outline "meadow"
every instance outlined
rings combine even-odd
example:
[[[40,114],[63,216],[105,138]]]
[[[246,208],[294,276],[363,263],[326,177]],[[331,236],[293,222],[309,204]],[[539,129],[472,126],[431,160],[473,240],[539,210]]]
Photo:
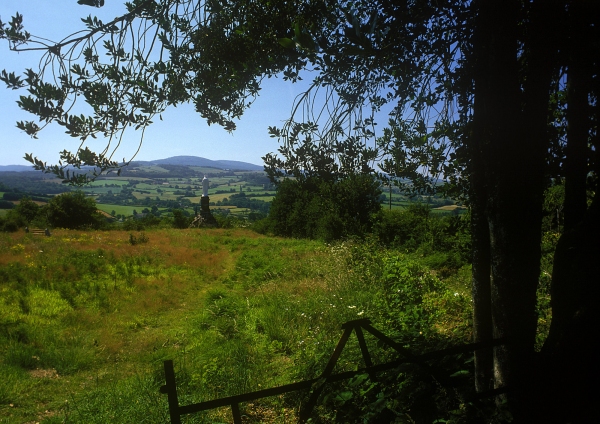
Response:
[[[381,248],[368,240],[328,244],[322,242],[268,237],[243,229],[156,229],[144,233],[120,231],[77,231],[57,229],[50,238],[19,233],[0,233],[0,373],[0,423],[99,423],[168,423],[167,398],[158,391],[164,381],[163,360],[174,359],[182,405],[318,377],[341,335],[341,323],[369,316],[374,326],[416,352],[429,350],[470,341],[469,266],[442,278],[417,256]],[[315,413],[314,422],[350,422],[348,417],[380,413],[382,408],[415,420],[422,414],[440,418],[467,408],[462,398],[422,379],[417,371],[409,367],[372,381],[365,377],[328,388]],[[245,422],[292,423],[307,393],[297,393],[241,405]],[[231,422],[231,411],[224,409],[184,417],[183,423]],[[349,343],[335,372],[362,366],[356,341]],[[449,363],[457,379],[469,379],[469,356],[459,356]],[[396,354],[367,338],[376,361],[386,361]]]

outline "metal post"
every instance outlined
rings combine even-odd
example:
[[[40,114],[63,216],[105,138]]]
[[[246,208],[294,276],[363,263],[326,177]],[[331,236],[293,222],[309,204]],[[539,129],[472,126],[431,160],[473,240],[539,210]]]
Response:
[[[234,424],[242,424],[241,415],[238,403],[232,403],[231,406],[232,411],[233,419]]]
[[[372,367],[373,363],[365,341],[361,326],[356,326],[355,331],[366,368],[368,369]],[[375,381],[376,375],[372,371],[368,371],[369,376],[371,381]]]
[[[172,360],[165,360],[164,363],[165,376],[166,384],[160,388],[160,392],[168,395],[168,401],[171,424],[181,424],[181,420],[179,410],[179,405],[178,400],[176,383],[174,369]]]
[[[351,334],[354,327],[353,322],[342,324],[344,331],[329,361],[321,375],[317,387],[314,388],[307,403],[300,413],[299,423],[304,423],[308,420],[313,409],[316,404],[319,397],[322,392],[327,381],[327,377],[331,374]]]

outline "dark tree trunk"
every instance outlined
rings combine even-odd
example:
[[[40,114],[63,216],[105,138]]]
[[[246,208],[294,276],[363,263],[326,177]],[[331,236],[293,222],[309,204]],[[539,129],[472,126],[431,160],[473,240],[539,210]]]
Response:
[[[524,118],[531,118],[523,104],[526,99],[521,92],[517,36],[520,9],[521,5],[519,1],[501,2],[480,1],[477,5],[477,20],[474,44],[476,66],[475,75],[474,135],[481,138],[477,142],[481,149],[482,167],[485,171],[484,184],[471,184],[477,199],[486,199],[485,216],[489,233],[491,319],[494,338],[506,338],[508,343],[494,349],[493,360],[494,388],[508,390],[504,396],[517,421],[526,421],[529,401],[537,317],[535,313],[537,281],[539,276],[543,180],[544,136],[539,130],[546,125],[549,79],[538,82],[540,95],[531,97],[540,101],[531,108],[537,111],[536,122],[527,122]],[[483,288],[481,273],[484,269],[484,261],[473,265],[474,296],[475,310],[485,310],[488,300],[475,290]],[[484,370],[477,370],[477,379],[486,375]],[[475,324],[475,331],[484,321]]]
[[[548,409],[552,411],[554,422],[597,422],[596,404],[600,395],[600,364],[597,351],[594,346],[599,337],[600,319],[596,305],[600,295],[599,277],[600,273],[600,194],[596,190],[596,196],[583,221],[570,231],[564,233],[558,243],[555,255],[552,285],[552,298],[553,318],[549,336],[544,346],[543,353],[549,365],[547,371],[551,376],[548,394]]]
[[[564,207],[565,231],[571,230],[583,220],[587,208],[586,187],[589,129],[589,111],[588,97],[592,80],[589,53],[587,46],[590,34],[586,29],[587,21],[583,7],[575,2],[570,8],[567,74],[567,137],[566,156],[564,165],[565,185],[565,202]]]
[[[565,231],[560,239],[555,252],[551,293],[552,319],[550,331],[542,352],[548,366],[547,373],[552,376],[547,385],[547,410],[551,411],[549,422],[594,422],[598,420],[595,406],[600,395],[600,367],[597,352],[591,345],[600,337],[600,315],[596,312],[600,289],[600,196],[596,182],[594,200],[588,209],[586,199],[586,180],[591,151],[588,147],[590,132],[594,125],[590,117],[598,118],[596,102],[596,114],[592,113],[588,98],[594,87],[594,77],[597,73],[598,44],[588,42],[594,35],[593,22],[598,29],[598,4],[573,2],[569,8],[570,22],[569,38],[567,112],[568,126],[566,155],[564,168],[565,184]]]
[[[487,182],[487,171],[488,161],[485,152],[491,142],[488,137],[488,122],[494,111],[485,100],[490,88],[486,76],[489,68],[486,52],[490,46],[489,36],[482,30],[476,30],[474,34],[474,46],[472,54],[472,60],[474,64],[474,71],[475,93],[473,109],[473,129],[468,142],[471,210],[472,266],[473,331],[475,342],[486,342],[493,339],[493,329],[491,295],[490,240],[489,226],[487,214],[488,201]],[[493,348],[475,351],[475,388],[477,392],[484,392],[494,388],[493,363]],[[478,15],[478,29],[485,25],[483,16]]]
[[[487,342],[493,339],[493,331],[491,306],[490,259],[489,227],[485,213],[485,198],[476,197],[475,193],[484,193],[483,186],[476,189],[472,189],[471,220],[472,255],[472,287],[473,309],[473,329],[475,342]],[[493,350],[489,348],[475,351],[475,387],[477,392],[482,392],[493,389]],[[480,173],[471,171],[471,184],[480,184]],[[474,167],[482,162],[475,155],[471,160],[475,162]]]

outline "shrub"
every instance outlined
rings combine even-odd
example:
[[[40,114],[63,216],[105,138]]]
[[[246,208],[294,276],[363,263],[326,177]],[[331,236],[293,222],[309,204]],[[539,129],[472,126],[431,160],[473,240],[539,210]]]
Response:
[[[251,227],[252,230],[260,234],[268,234],[272,233],[271,224],[271,220],[270,222],[268,218],[263,218],[252,222]]]
[[[103,217],[98,212],[95,200],[85,196],[84,192],[78,191],[76,192],[69,192],[58,195],[52,198],[44,209],[51,226],[61,228],[76,229],[95,228],[93,229],[101,228],[105,222]]]
[[[178,209],[173,209],[172,214],[173,212],[173,226],[174,228],[183,229],[188,228],[191,222],[191,220],[189,216],[184,210]]]
[[[229,213],[225,214],[216,212],[213,215],[216,221],[219,228],[246,228],[252,225],[249,220],[241,216],[236,216]]]
[[[386,246],[405,249],[413,251],[427,240],[428,232],[428,222],[430,218],[429,208],[425,205],[419,204],[411,204],[407,209],[401,210],[380,210],[375,219],[373,226],[373,232],[380,242]]]
[[[286,179],[280,183],[277,193],[272,202],[269,216],[272,231],[276,235],[292,237],[318,239],[329,241],[351,236],[363,236],[370,230],[372,222],[372,214],[380,210],[379,196],[381,192],[378,183],[373,177],[366,175],[352,175],[337,181],[326,181],[315,178],[300,180]]]
[[[14,232],[18,231],[19,227],[18,223],[12,220],[8,219],[0,218],[0,231],[7,232]]]
[[[0,200],[0,209],[12,209],[16,206],[12,202],[4,200]]]
[[[142,220],[132,219],[128,219],[122,222],[122,229],[123,229],[127,231],[141,231],[145,229],[145,226]]]
[[[431,215],[428,206],[419,204],[414,204],[403,210],[381,210],[375,217],[373,227],[373,234],[378,241],[385,246],[410,252],[416,252],[422,256],[430,256],[428,265],[436,269],[457,269],[470,261],[470,245],[469,214],[458,216],[440,216]]]
[[[36,219],[40,212],[40,207],[28,197],[23,197],[15,208],[14,212],[20,216],[29,224]]]
[[[129,234],[129,243],[132,245],[143,244],[148,243],[149,239],[145,233],[141,232],[137,237],[132,233]]]

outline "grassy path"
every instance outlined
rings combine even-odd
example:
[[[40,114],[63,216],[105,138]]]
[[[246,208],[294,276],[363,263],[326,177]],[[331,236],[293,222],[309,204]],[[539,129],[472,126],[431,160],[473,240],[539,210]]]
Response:
[[[0,423],[107,423],[162,423],[167,421],[167,401],[157,390],[164,381],[162,360],[174,359],[182,405],[314,377],[322,369],[340,335],[341,322],[369,315],[380,328],[392,331],[396,322],[411,322],[392,314],[404,313],[386,292],[385,280],[397,292],[396,274],[384,270],[387,262],[393,271],[404,260],[373,249],[344,243],[332,246],[317,242],[266,237],[249,231],[216,229],[184,230],[164,229],[132,234],[120,231],[94,232],[55,230],[51,238],[22,234],[0,234],[0,371],[4,377],[0,382]],[[399,275],[411,277],[416,288],[423,281],[431,281],[432,295],[418,295],[419,309],[407,309],[418,321],[403,330],[425,341],[443,338],[468,339],[468,299],[461,293],[468,282],[456,280],[450,288],[442,290],[439,281],[415,264]],[[294,412],[303,394],[243,406],[249,422],[295,422]],[[186,418],[188,423],[229,422],[229,411],[218,411]],[[347,356],[340,360],[340,368],[352,369],[360,356],[357,346],[350,343]],[[130,243],[131,237],[147,241],[135,244]],[[380,360],[390,353],[381,351]]]

